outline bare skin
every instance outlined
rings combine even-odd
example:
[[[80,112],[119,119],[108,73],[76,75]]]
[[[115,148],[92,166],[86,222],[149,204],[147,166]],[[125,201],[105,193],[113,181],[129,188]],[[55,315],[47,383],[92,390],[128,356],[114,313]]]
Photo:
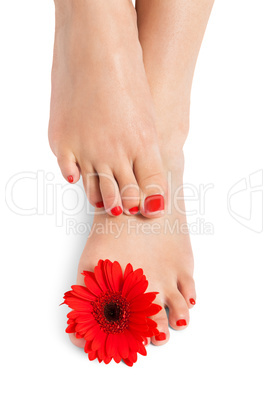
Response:
[[[101,206],[102,201],[107,214],[119,216],[123,211],[129,215],[139,211],[147,218],[161,216],[164,212],[164,206],[149,208],[146,203],[147,197],[158,194],[165,199],[166,186],[156,130],[153,102],[146,76],[142,56],[142,51],[138,37],[136,13],[130,0],[55,0],[56,18],[55,40],[52,73],[52,86],[49,131],[49,139],[52,150],[57,157],[63,175],[70,183],[76,183],[82,174],[85,191],[89,200],[95,206]]]
[[[167,336],[162,341],[152,337],[152,342],[156,345],[161,345],[167,342],[170,337],[168,323],[173,329],[180,330],[186,328],[189,323],[189,309],[193,306],[191,301],[196,299],[196,294],[193,273],[194,266],[189,234],[187,232],[184,202],[182,198],[183,168],[183,146],[188,133],[189,125],[190,93],[194,70],[199,50],[213,3],[213,1],[181,0],[172,0],[165,2],[158,0],[139,0],[137,4],[139,36],[144,52],[144,61],[147,75],[154,101],[157,118],[156,124],[165,174],[171,176],[170,195],[170,210],[161,218],[148,221],[141,216],[129,217],[121,216],[115,220],[104,215],[95,216],[93,227],[95,227],[88,240],[81,258],[78,270],[77,283],[84,284],[80,271],[93,269],[98,259],[119,260],[122,266],[131,262],[135,268],[142,267],[149,281],[149,290],[158,291],[157,301],[161,306],[169,308],[169,318],[164,309],[153,318],[157,321],[159,330]],[[108,230],[105,234],[97,234],[96,229],[104,226],[109,227],[109,223],[116,224],[121,231],[120,237],[116,239],[116,234]],[[84,342],[71,334],[70,338],[75,345],[83,347]],[[172,232],[165,228],[174,227],[177,221],[179,229]]]

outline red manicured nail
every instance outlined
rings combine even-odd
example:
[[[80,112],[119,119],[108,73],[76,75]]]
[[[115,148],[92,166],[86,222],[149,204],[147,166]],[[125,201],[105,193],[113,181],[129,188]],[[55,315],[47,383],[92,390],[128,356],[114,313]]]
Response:
[[[98,208],[103,208],[104,206],[104,204],[101,200],[100,202],[98,202],[94,205]]]
[[[144,340],[144,346],[148,345],[148,343],[149,343],[147,338],[145,339]]]
[[[121,214],[123,213],[121,212],[123,212],[121,207],[119,206],[112,208],[111,211],[112,215],[117,216]]]
[[[73,179],[74,180],[72,175],[71,175],[67,177],[67,179],[69,183],[73,183]]]
[[[163,332],[159,332],[159,334],[155,336],[155,339],[158,341],[162,341],[166,339],[166,334]]]
[[[176,325],[179,326],[186,326],[187,324],[186,320],[185,319],[181,319],[177,321]]]
[[[195,305],[196,303],[194,299],[192,298],[189,299],[190,304]]]
[[[164,210],[164,197],[160,194],[156,194],[158,195],[153,195],[146,197],[144,204],[144,209],[145,213],[150,213]]]
[[[139,211],[139,207],[134,207],[130,209],[129,210],[130,214],[137,214]]]

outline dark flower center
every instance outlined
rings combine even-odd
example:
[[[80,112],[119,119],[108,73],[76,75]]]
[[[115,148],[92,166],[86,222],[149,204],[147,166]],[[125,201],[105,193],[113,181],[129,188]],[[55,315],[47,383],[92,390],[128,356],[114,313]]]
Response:
[[[115,334],[124,332],[127,327],[128,329],[130,310],[130,304],[123,295],[119,292],[108,291],[100,296],[92,303],[93,309],[92,313],[95,319],[103,330],[104,331],[109,334],[110,333]]]
[[[105,305],[104,310],[104,314],[107,320],[110,321],[118,321],[120,317],[120,306],[112,302],[110,303]]]

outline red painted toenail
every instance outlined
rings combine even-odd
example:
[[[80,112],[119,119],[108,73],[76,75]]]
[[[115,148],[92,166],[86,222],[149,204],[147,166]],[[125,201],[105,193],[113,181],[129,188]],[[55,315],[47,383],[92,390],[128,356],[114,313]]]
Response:
[[[112,215],[117,216],[121,214],[123,213],[121,212],[123,212],[121,207],[119,206],[112,208],[111,211]]]
[[[144,346],[148,345],[148,343],[149,343],[147,338],[145,339],[144,340]]]
[[[103,208],[104,206],[104,204],[101,200],[100,202],[98,202],[94,205],[98,208]]]
[[[130,209],[129,210],[130,214],[137,214],[139,211],[139,207],[134,207]]]
[[[187,324],[186,320],[185,319],[181,319],[179,320],[178,320],[176,324],[178,325],[176,326],[186,326]]]
[[[67,179],[69,183],[73,183],[73,179],[74,180],[72,175],[71,175],[67,177]]]
[[[189,299],[190,304],[195,305],[196,303],[194,299],[192,298]]]
[[[166,339],[166,334],[163,332],[159,332],[159,334],[155,336],[155,339],[158,341],[162,341]]]
[[[150,213],[164,210],[164,197],[160,194],[156,194],[158,195],[154,195],[148,196],[145,200],[144,205],[144,209],[145,213]]]

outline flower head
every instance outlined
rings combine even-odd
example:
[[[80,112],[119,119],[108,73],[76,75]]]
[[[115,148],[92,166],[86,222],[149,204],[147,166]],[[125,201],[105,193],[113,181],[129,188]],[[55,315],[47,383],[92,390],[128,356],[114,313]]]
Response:
[[[133,270],[131,263],[127,265],[123,275],[120,263],[100,260],[93,272],[83,271],[85,286],[73,285],[71,291],[65,293],[64,302],[73,310],[67,315],[68,321],[67,333],[75,333],[77,338],[84,338],[86,342],[84,349],[91,361],[97,358],[99,362],[103,361],[107,364],[113,359],[118,363],[122,360],[131,367],[137,360],[137,352],[143,355],[147,354],[144,344],[147,337],[155,336],[159,333],[156,322],[149,318],[161,311],[161,306],[152,303],[158,292],[145,292],[148,286],[148,282],[141,268]]]

